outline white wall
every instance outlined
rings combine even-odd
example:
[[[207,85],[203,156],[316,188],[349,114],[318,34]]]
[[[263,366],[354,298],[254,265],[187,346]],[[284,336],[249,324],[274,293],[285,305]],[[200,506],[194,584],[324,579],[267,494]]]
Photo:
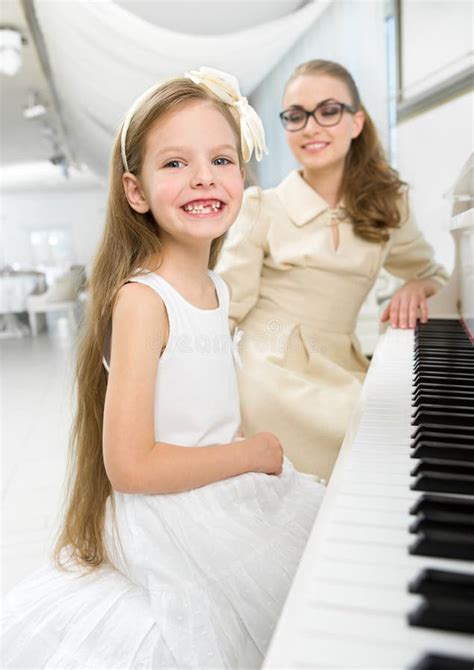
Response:
[[[402,4],[402,24],[401,28],[403,57],[402,58],[402,80],[404,96],[414,95],[444,79],[448,74],[453,74],[467,64],[468,56],[473,48],[473,0],[404,0]]]
[[[88,264],[91,260],[102,231],[105,213],[106,195],[105,187],[91,187],[84,189],[71,189],[65,186],[60,189],[56,188],[39,190],[31,188],[23,190],[4,191],[2,195],[1,230],[0,244],[2,251],[0,263],[7,266],[17,262],[22,267],[32,267],[33,259],[30,243],[30,232],[37,230],[64,228],[70,231],[72,240],[74,258],[73,262],[79,264]]]
[[[472,91],[451,99],[446,102],[402,122],[397,126],[397,166],[402,176],[411,185],[412,199],[420,228],[435,248],[438,259],[451,270],[454,258],[453,242],[448,230],[452,204],[447,195],[474,147],[473,127],[474,115],[474,96]],[[472,55],[473,43],[473,5],[471,0],[402,0],[402,99],[407,100],[444,81],[466,67]]]
[[[401,175],[411,185],[412,200],[417,217],[419,226],[434,247],[439,260],[451,269],[453,262],[453,244],[448,229],[452,204],[449,198],[442,197],[450,190],[474,147],[473,128],[474,93],[467,93],[423,114],[419,115],[400,124],[397,129],[398,165]]]
[[[387,146],[388,131],[387,90],[387,73],[384,28],[385,3],[379,0],[353,1],[336,0],[326,10],[298,43],[280,61],[251,96],[251,100],[262,119],[266,130],[269,153],[258,166],[258,183],[265,188],[275,185],[296,165],[287,145],[278,115],[281,110],[281,100],[285,83],[296,66],[305,61],[318,58],[340,62],[351,72],[357,84],[363,101],[378,127],[383,143]]]

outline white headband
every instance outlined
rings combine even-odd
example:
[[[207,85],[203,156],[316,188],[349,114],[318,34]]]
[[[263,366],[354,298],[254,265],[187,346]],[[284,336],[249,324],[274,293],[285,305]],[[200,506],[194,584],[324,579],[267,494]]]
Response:
[[[257,113],[249,104],[246,97],[241,96],[238,81],[234,76],[221,71],[205,67],[201,67],[198,71],[194,70],[185,73],[184,77],[205,88],[212,93],[215,97],[224,102],[236,110],[240,122],[242,153],[244,161],[248,163],[254,150],[256,159],[260,162],[264,153],[268,154],[263,125]],[[121,152],[124,169],[128,172],[128,164],[126,154],[126,137],[130,123],[136,111],[145,100],[165,83],[176,79],[172,78],[153,85],[137,98],[130,108],[123,123],[121,134]]]

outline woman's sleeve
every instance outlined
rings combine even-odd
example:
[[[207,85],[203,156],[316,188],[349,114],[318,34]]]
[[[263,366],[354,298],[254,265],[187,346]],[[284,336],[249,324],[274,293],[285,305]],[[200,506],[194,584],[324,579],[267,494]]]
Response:
[[[392,274],[405,280],[430,278],[438,281],[441,285],[445,285],[450,276],[443,266],[436,263],[432,247],[423,236],[416,224],[407,193],[403,193],[401,203],[402,215],[400,228],[393,230],[389,253],[384,263],[384,268]]]
[[[245,191],[241,210],[229,232],[215,269],[226,282],[230,288],[230,301],[229,316],[231,332],[238,325],[255,305],[259,297],[260,277],[266,245],[267,227],[262,192],[258,187],[250,187]]]

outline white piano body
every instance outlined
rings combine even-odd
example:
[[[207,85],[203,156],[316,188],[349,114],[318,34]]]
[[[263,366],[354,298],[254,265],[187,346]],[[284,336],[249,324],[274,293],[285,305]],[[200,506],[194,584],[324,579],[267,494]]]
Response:
[[[407,670],[426,652],[465,657],[474,656],[474,643],[472,635],[409,626],[407,616],[420,600],[420,596],[409,594],[407,585],[421,569],[430,567],[474,574],[472,562],[410,555],[407,550],[413,539],[409,532],[410,506],[421,494],[410,489],[410,471],[414,464],[410,457],[412,369],[413,365],[413,331],[388,330],[379,339],[363,389],[319,512],[263,664],[263,670],[274,669]],[[462,319],[474,334],[474,224],[472,192],[474,163],[471,156],[453,190],[454,206],[451,230],[456,244],[455,268],[449,284],[431,300],[430,316]]]

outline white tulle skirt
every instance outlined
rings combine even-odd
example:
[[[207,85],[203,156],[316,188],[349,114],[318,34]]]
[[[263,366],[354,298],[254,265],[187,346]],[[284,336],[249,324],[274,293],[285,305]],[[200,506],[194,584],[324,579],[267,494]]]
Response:
[[[116,505],[116,525],[112,523],[112,507],[108,505],[106,519],[106,541],[115,565],[106,564],[91,573],[77,567],[66,572],[49,566],[41,569],[15,587],[8,595],[2,611],[3,645],[2,668],[16,668],[76,670],[163,669],[258,668],[261,664],[324,493],[324,486],[295,471],[286,458],[280,477],[250,473],[187,492],[167,495],[146,495],[114,493]]]

